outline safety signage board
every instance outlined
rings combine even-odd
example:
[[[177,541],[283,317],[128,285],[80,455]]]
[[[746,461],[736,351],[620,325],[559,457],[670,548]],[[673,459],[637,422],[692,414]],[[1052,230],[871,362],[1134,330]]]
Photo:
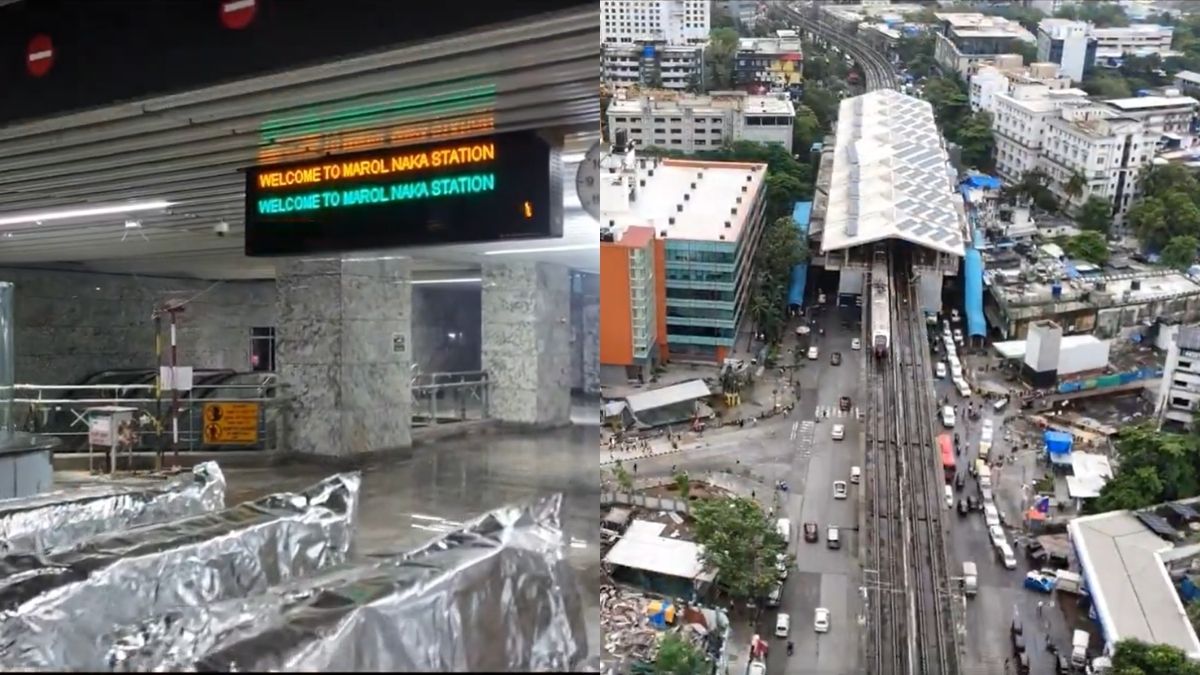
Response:
[[[206,403],[203,409],[203,440],[205,444],[255,444],[258,440],[258,428],[260,408],[259,403],[224,402],[226,403]]]
[[[55,56],[53,44],[50,37],[44,34],[37,34],[29,41],[26,56],[26,62],[28,73],[34,77],[41,77],[47,74],[53,65]]]
[[[232,30],[245,29],[253,20],[257,11],[256,0],[223,0],[219,8],[221,21],[224,26]]]

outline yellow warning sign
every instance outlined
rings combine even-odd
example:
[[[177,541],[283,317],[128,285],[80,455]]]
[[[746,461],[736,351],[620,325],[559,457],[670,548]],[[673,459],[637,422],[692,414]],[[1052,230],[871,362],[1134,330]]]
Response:
[[[203,409],[203,441],[207,444],[255,444],[258,440],[258,427],[260,407],[258,403],[206,403]]]

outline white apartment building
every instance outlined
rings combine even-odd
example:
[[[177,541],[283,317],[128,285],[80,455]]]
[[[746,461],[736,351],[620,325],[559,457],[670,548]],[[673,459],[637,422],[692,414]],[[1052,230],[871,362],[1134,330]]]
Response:
[[[1052,18],[1047,18],[1039,22],[1037,34],[1038,60],[1042,62],[1050,62],[1058,64],[1062,72],[1076,82],[1082,81],[1085,74],[1094,64],[1097,45],[1097,41],[1091,34],[1091,26],[1086,22]]]
[[[996,168],[999,177],[1011,183],[1018,182],[1023,174],[1039,167],[1047,121],[1069,102],[1086,101],[1086,93],[1076,89],[1064,89],[1052,90],[1045,84],[1012,83],[1007,93],[993,94],[992,102]]]
[[[1047,120],[1043,138],[1041,168],[1051,179],[1050,188],[1060,203],[1076,209],[1091,197],[1105,198],[1113,205],[1114,234],[1124,234],[1124,218],[1138,190],[1139,173],[1152,161],[1157,136],[1146,132],[1139,121],[1125,116],[1101,103],[1077,102],[1064,105],[1057,115]],[[1081,193],[1073,198],[1066,193],[1066,186],[1075,174],[1081,174],[1086,181]]]
[[[1156,409],[1159,427],[1168,426],[1179,426],[1192,429],[1195,415],[1200,403],[1200,326],[1180,326],[1168,348]]]
[[[601,78],[603,82],[615,88],[627,87],[635,85],[681,91],[691,86],[699,87],[704,81],[704,45],[670,45],[663,43],[639,43],[631,44],[603,45],[601,51]]]
[[[1001,55],[992,63],[979,65],[969,81],[969,103],[972,111],[985,111],[994,113],[993,98],[995,94],[1008,93],[1014,85],[1027,84],[1041,84],[1052,90],[1069,89],[1071,84],[1070,78],[1061,76],[1057,64],[1049,63],[1034,63],[1027,67],[1022,66],[1022,56],[1015,54]]]
[[[639,148],[653,146],[688,153],[717,149],[728,142],[743,141],[782,145],[790,153],[792,149],[792,130],[795,114],[794,106],[787,95],[754,96],[743,92],[714,92],[703,96],[675,95],[669,92],[660,92],[626,99],[620,95],[610,103],[607,112],[610,136],[621,130],[626,130],[629,141]]]
[[[1103,103],[1121,115],[1139,121],[1147,133],[1155,142],[1165,134],[1180,135],[1189,133],[1192,120],[1200,107],[1200,100],[1187,96],[1145,96],[1132,98],[1107,100]]]
[[[1014,42],[1036,43],[1035,36],[1015,21],[974,13],[936,13],[939,24],[936,37],[935,58],[943,68],[957,72],[964,78],[969,78],[980,63],[994,60],[1000,55],[1012,53]]]
[[[662,43],[669,45],[704,45],[708,40],[710,29],[710,0],[601,0],[601,45],[632,45],[645,42]]]
[[[1156,54],[1164,58],[1172,54],[1171,47],[1173,36],[1173,27],[1154,24],[1133,24],[1126,27],[1092,28],[1091,32],[1096,41],[1095,59],[1098,65],[1116,65],[1116,61],[1126,54],[1141,56]]]

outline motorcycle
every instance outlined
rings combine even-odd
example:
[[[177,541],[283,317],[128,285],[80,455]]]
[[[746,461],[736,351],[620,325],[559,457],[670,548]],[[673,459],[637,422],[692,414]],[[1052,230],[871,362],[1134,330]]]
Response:
[[[787,655],[789,656],[793,655],[794,651],[794,646],[793,642],[789,641],[787,644]]]

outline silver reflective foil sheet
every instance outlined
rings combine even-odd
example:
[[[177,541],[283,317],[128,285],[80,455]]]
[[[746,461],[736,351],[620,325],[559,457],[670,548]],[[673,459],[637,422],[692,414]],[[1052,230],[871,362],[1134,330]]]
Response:
[[[132,625],[163,612],[264,592],[267,588],[345,562],[351,549],[360,478],[357,473],[334,475],[300,494],[280,493],[217,512],[96,537],[70,551],[47,556],[15,555],[0,558],[0,668],[92,670],[106,667],[110,644],[105,637],[121,626]]]
[[[0,500],[0,554],[47,552],[69,548],[92,536],[138,526],[169,521],[223,509],[225,504],[226,481],[216,462],[205,462],[194,467],[192,472],[160,485],[139,486],[117,485],[97,485],[47,493],[28,498]]]
[[[586,629],[573,572],[563,557],[559,513],[561,494],[529,504],[498,509],[414,551],[396,557],[340,567],[305,580],[275,588],[261,596],[163,615],[114,637],[111,665],[119,671],[564,671],[579,670],[587,655]]]

